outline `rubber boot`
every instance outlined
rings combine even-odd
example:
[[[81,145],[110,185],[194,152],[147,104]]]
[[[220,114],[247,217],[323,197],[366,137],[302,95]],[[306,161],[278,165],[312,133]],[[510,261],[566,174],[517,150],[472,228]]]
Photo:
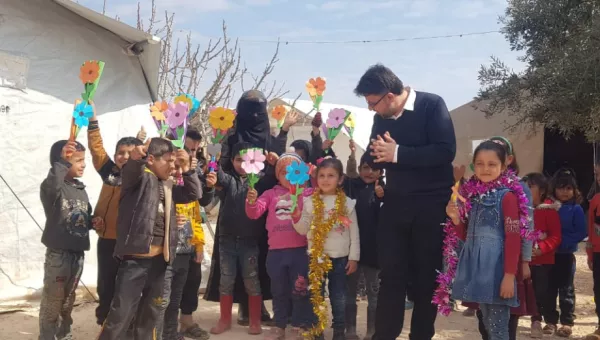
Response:
[[[262,333],[261,323],[262,307],[262,295],[256,296],[249,296],[248,300],[249,310],[249,325],[248,334],[257,335]]]
[[[357,304],[346,304],[345,309],[345,320],[346,332],[345,336],[347,340],[360,340],[356,332],[356,324],[357,308]]]
[[[233,296],[225,295],[220,295],[220,318],[216,326],[212,327],[209,333],[215,334],[219,334],[223,333],[228,330],[231,329],[232,317]]]
[[[367,310],[367,332],[363,340],[372,340],[373,336],[375,333],[375,317],[376,313],[375,310],[371,311]]]
[[[247,326],[249,325],[248,314],[248,305],[247,301],[240,301],[242,302],[238,303],[238,307],[237,324],[241,326]]]

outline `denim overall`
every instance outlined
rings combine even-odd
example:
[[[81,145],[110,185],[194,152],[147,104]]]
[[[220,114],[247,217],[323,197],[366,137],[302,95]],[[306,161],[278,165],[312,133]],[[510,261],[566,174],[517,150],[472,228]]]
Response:
[[[515,293],[514,298],[506,299],[500,298],[500,287],[504,274],[504,248],[505,234],[502,210],[502,199],[509,189],[500,189],[481,198],[474,199],[468,222],[466,241],[460,255],[455,279],[452,290],[452,298],[463,301],[479,303],[483,316],[483,320],[489,333],[489,340],[508,340],[508,323],[510,315],[510,307],[517,307],[519,303],[516,294],[516,280],[514,289]]]

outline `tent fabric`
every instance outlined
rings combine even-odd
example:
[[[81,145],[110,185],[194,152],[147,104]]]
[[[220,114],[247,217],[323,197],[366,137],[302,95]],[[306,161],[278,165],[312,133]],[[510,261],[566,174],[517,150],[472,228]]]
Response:
[[[113,154],[118,139],[125,136],[134,136],[143,124],[150,137],[158,135],[147,109],[152,99],[150,93],[155,92],[149,85],[156,86],[156,80],[146,81],[144,71],[154,77],[158,68],[158,60],[152,51],[158,44],[146,49],[140,58],[124,53],[126,47],[133,41],[152,38],[144,33],[136,33],[114,20],[89,15],[91,11],[69,1],[33,0],[22,1],[0,0],[0,119],[0,134],[4,137],[0,147],[0,227],[0,299],[12,299],[30,294],[42,286],[45,247],[40,243],[41,233],[45,220],[39,197],[39,186],[49,170],[49,149],[56,140],[68,138],[74,100],[81,96],[83,88],[78,76],[80,65],[86,60],[95,59],[104,61],[106,65],[95,97],[102,135],[109,155]],[[86,158],[87,168],[83,178],[91,203],[95,205],[102,183],[94,169],[88,152]],[[96,286],[96,235],[91,232],[92,249],[87,253],[82,281],[89,286]],[[77,140],[87,146],[87,131],[84,127]]]

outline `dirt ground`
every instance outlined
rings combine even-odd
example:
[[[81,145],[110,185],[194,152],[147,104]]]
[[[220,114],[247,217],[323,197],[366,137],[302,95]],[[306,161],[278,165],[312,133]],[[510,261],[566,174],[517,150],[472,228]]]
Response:
[[[593,285],[591,272],[588,270],[584,253],[577,253],[577,266],[576,283],[577,303],[576,310],[577,318],[573,338],[577,339],[593,331],[597,324],[592,297],[592,289]],[[35,306],[31,307],[24,305],[23,311],[0,315],[0,339],[15,339],[32,340],[37,339],[38,329],[38,310]],[[454,312],[448,317],[438,316],[436,324],[437,333],[434,339],[481,339],[477,330],[476,318],[462,316],[462,312]],[[74,323],[74,339],[87,340],[95,339],[99,331],[99,327],[95,323],[94,311],[95,303],[83,303],[76,307],[73,313]],[[202,301],[198,310],[195,315],[197,322],[205,329],[210,328],[218,319],[218,304]],[[231,331],[219,336],[212,336],[211,339],[234,339],[238,340],[253,339],[262,339],[263,336],[248,336],[244,327],[235,325]],[[360,335],[364,334],[366,326],[366,302],[362,301],[358,304],[360,313],[358,320]],[[529,339],[529,318],[522,318],[520,322],[518,339]],[[408,339],[410,320],[410,312],[407,312],[404,331],[398,339]],[[327,339],[331,338],[330,329],[326,334]],[[560,339],[560,338],[548,336],[544,339]]]

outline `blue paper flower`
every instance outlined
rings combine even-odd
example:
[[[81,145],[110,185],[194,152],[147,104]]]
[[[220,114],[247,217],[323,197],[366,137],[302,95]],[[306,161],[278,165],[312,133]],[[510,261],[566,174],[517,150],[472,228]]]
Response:
[[[93,109],[91,105],[89,105],[84,101],[75,106],[73,113],[74,122],[76,126],[80,128],[85,126],[86,128],[89,124],[89,120],[93,115]]]
[[[300,162],[294,162],[285,168],[287,172],[286,175],[286,179],[293,185],[302,185],[309,180],[310,176],[309,175],[309,168],[307,164],[303,162],[299,163]]]

